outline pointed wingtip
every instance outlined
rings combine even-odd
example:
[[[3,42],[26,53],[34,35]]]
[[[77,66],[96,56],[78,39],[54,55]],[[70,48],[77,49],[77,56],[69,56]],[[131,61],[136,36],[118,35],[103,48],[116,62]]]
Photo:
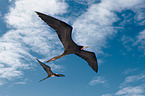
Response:
[[[39,83],[43,81],[44,80],[39,80]]]
[[[60,77],[65,77],[65,75],[61,74]]]
[[[97,73],[98,73],[98,70],[94,71]]]
[[[36,59],[41,65],[42,62],[37,59]]]
[[[66,76],[62,74],[62,77],[64,77]]]
[[[44,80],[39,80],[39,83],[43,81]]]
[[[43,14],[37,11],[34,12],[38,14],[36,15]]]
[[[38,62],[40,61],[36,58],[36,59]]]
[[[36,11],[35,11],[35,13],[40,13]]]
[[[98,72],[98,67],[95,69],[94,70],[97,74]]]

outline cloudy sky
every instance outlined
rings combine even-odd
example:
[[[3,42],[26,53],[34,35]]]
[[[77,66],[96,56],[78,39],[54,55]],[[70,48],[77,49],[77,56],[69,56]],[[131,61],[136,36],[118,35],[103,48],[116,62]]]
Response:
[[[44,95],[57,96],[145,96],[145,0],[0,0],[1,3],[0,8],[0,96],[40,96]],[[38,11],[55,17],[59,19],[64,21],[73,26],[73,30],[72,37],[75,42],[80,45],[89,46],[86,50],[95,52],[98,60],[99,66],[99,70],[96,74],[88,65],[84,60],[74,55],[69,55],[48,64],[50,67],[51,65],[53,71],[59,73],[63,74],[67,77],[59,78],[56,77],[50,78],[40,83],[38,82],[47,75],[36,60],[36,58],[44,62],[53,57],[62,53],[63,53],[63,47],[56,34],[54,30],[46,25],[36,14],[35,11]]]

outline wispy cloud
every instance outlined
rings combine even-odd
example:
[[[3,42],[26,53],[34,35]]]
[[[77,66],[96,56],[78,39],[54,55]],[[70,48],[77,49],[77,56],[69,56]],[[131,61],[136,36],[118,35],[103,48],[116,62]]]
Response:
[[[110,94],[104,94],[101,96],[144,96],[145,92],[145,86],[144,85],[140,85],[140,86],[126,87],[123,88],[119,90],[115,93],[113,94],[114,93]]]
[[[65,0],[37,0],[37,2],[34,0],[17,0],[10,6],[9,11],[9,13],[5,14],[5,21],[7,25],[7,26],[12,29],[10,30],[4,34],[3,35],[0,39],[0,67],[1,69],[0,74],[1,78],[5,78],[10,80],[12,78],[19,77],[24,74],[22,70],[24,69],[28,69],[34,64],[32,63],[36,63],[34,60],[36,55],[38,55],[45,60],[48,59],[57,54],[61,52],[59,51],[62,47],[62,45],[57,37],[56,33],[51,31],[34,12],[34,11],[38,11],[52,15],[52,16],[57,15],[61,15],[67,12],[68,5],[63,1]],[[74,29],[73,35],[74,39],[78,44],[85,45],[89,45],[91,50],[95,51],[97,53],[104,53],[101,49],[102,47],[106,47],[107,39],[109,38],[117,32],[116,29],[117,29],[121,28],[117,26],[113,26],[113,23],[120,19],[115,15],[115,11],[121,11],[125,9],[131,9],[135,11],[141,9],[144,1],[142,0],[103,0],[99,3],[90,5],[86,12],[76,19],[76,20],[73,25]],[[137,20],[142,21],[143,16],[139,15],[135,17]],[[140,11],[142,13],[137,13],[139,14],[143,13]],[[55,47],[58,46],[60,47]]]
[[[9,0],[9,2],[12,2],[12,0]]]
[[[106,38],[110,36],[114,33],[116,32],[112,29],[114,29],[112,25],[117,19],[116,15],[112,12],[109,10],[105,8],[103,8],[102,3],[100,4],[94,4],[89,7],[87,11],[88,12],[86,12],[79,17],[73,25],[74,27],[74,37],[75,41],[82,45],[89,45],[91,50],[92,49],[97,53],[102,53],[101,48],[106,46]]]
[[[129,76],[125,79],[125,83],[129,83],[137,81],[144,79],[145,79],[145,75],[144,74],[140,74],[140,75],[133,76]]]
[[[104,94],[101,96],[114,96],[111,94]]]
[[[54,70],[58,70],[63,71],[64,69],[65,68],[61,65],[57,65],[53,63],[49,64],[49,65],[52,69],[52,70],[56,71]]]
[[[120,25],[123,26],[127,25],[128,23],[132,24],[131,23],[135,25],[144,25],[145,27],[145,14],[144,10],[145,6],[143,5],[145,5],[145,1],[143,0],[137,1],[139,0],[120,0],[116,1],[113,3],[117,3],[113,5],[117,7],[115,9],[113,6],[114,10],[118,10],[120,13],[122,9],[123,10],[127,10],[126,9],[130,11],[132,12],[130,13],[122,14],[123,19],[124,19]],[[129,36],[127,36],[123,35],[122,40],[124,47],[128,50],[126,51],[130,51],[137,46],[140,47],[138,48],[143,50],[144,53],[145,51],[144,45],[144,41],[143,37],[144,39],[143,33],[145,32],[140,32],[140,33],[137,37],[137,41],[136,38]],[[120,11],[119,11],[118,7],[119,9],[120,7]],[[111,1],[113,0],[108,0]]]
[[[138,41],[139,42],[140,42],[144,40],[145,40],[145,30],[141,32],[140,32],[138,36],[137,35]]]
[[[113,23],[117,22],[119,19],[115,12],[120,12],[127,9],[136,12],[137,14],[136,18],[133,19],[137,19],[140,17],[137,15],[141,13],[141,8],[143,8],[144,2],[145,4],[144,0],[139,0],[141,1],[135,0],[102,0],[100,3],[94,4],[91,5],[84,14],[83,14],[75,21],[73,25],[74,27],[74,38],[76,42],[83,45],[87,45],[92,46],[89,48],[97,53],[103,53],[101,49],[102,47],[106,47],[107,45],[107,39],[108,39],[113,35],[115,35],[117,31],[115,30],[120,30],[120,27],[118,26],[113,26]],[[140,13],[137,12],[140,11]],[[97,49],[94,49],[95,48]]]
[[[136,40],[135,45],[139,45],[139,50],[143,50],[143,51],[145,55],[145,30],[144,30],[138,34],[137,37],[137,42]]]
[[[5,84],[5,82],[3,82],[0,78],[0,86]]]
[[[67,8],[67,4],[62,0],[42,0],[37,0],[37,2],[34,0],[16,0],[9,8],[9,13],[5,14],[5,21],[10,30],[1,36],[0,41],[0,69],[1,67],[0,74],[0,78],[11,80],[13,78],[17,78],[21,77],[24,74],[22,70],[26,69],[30,69],[29,68],[36,63],[35,56],[41,56],[41,58],[43,58],[47,57],[47,59],[51,58],[50,54],[53,55],[57,53],[61,53],[60,52],[59,50],[58,52],[56,46],[61,46],[61,42],[60,44],[55,33],[55,32],[49,31],[49,29],[46,25],[42,25],[44,24],[42,20],[35,14],[35,11],[38,11],[46,13],[52,15],[61,14],[65,13]],[[53,52],[49,50],[54,49]]]
[[[107,0],[102,0],[102,3],[105,3],[103,4],[104,8],[109,8],[107,9],[121,12],[122,10],[129,9],[136,11],[142,7],[143,7],[144,3],[144,0],[139,0],[141,1],[135,0],[116,0],[118,1],[114,0],[109,0],[105,1]]]
[[[142,72],[138,75],[127,76],[124,80],[123,83],[120,84],[119,89],[119,90],[113,93],[109,94],[109,96],[144,96],[145,92],[145,86],[144,81],[145,83],[145,77],[144,72]]]
[[[129,37],[124,35],[121,40],[122,41],[124,46],[127,50],[127,51],[131,51],[134,41],[133,38]]]
[[[144,91],[145,91],[143,87],[139,86],[135,86],[137,87],[126,87],[120,90],[116,93],[115,94],[115,95],[119,96],[123,96],[121,95],[126,96],[144,96]]]
[[[127,86],[131,84],[135,84],[139,82],[142,83],[145,81],[145,76],[143,71],[141,74],[137,75],[127,76],[124,81],[121,85],[120,88]]]
[[[130,68],[126,70],[122,73],[126,75],[132,73],[133,73],[138,70],[136,69],[138,68],[134,68],[132,69]]]
[[[29,80],[28,79],[24,79],[24,80],[20,82],[16,82],[15,84],[27,84],[25,83]]]
[[[26,82],[17,82],[14,84],[26,84]]]
[[[99,84],[106,85],[107,82],[103,76],[98,76],[100,77],[94,77],[89,83],[89,85],[95,85]]]
[[[86,5],[90,5],[96,2],[99,2],[101,0],[76,0],[74,1],[80,4]]]

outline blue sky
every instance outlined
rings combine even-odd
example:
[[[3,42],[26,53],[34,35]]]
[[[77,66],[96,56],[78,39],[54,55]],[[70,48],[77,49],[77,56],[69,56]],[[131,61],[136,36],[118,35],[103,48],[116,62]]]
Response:
[[[53,96],[145,96],[145,0],[36,0],[15,0],[0,0],[1,4],[0,9],[0,96],[40,96],[44,96],[48,95]],[[73,26],[73,32],[72,37],[75,42],[80,45],[89,46],[86,50],[95,52],[99,63],[99,70],[96,74],[88,65],[84,60],[74,55],[69,55],[47,64],[51,66],[53,71],[59,73],[63,74],[67,77],[60,78],[54,77],[46,80],[40,83],[38,82],[43,78],[47,76],[47,75],[36,60],[36,58],[40,59],[43,62],[59,54],[63,53],[63,47],[56,34],[53,30],[49,27],[38,17],[34,11],[38,11],[53,16],[66,22]]]

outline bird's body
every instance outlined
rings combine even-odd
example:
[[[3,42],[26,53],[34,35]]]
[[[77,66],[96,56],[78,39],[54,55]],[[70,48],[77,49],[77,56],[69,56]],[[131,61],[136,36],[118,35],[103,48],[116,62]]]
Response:
[[[64,77],[64,75],[62,74],[53,73],[51,70],[51,68],[43,63],[37,59],[37,60],[39,63],[47,73],[48,76],[45,78],[41,80],[40,81],[40,82],[50,77],[54,77],[55,76],[60,77]]]
[[[71,26],[66,23],[55,18],[44,14],[39,12],[36,12],[43,21],[45,22],[56,31],[57,34],[64,47],[64,51],[63,54],[57,56],[45,62],[49,63],[47,62],[53,61],[62,57],[69,54],[75,54],[80,57],[87,61],[91,68],[96,72],[98,71],[98,66],[96,57],[95,53],[83,50],[85,48],[84,46],[80,46],[75,43],[72,39],[71,36],[73,27],[72,29],[72,26]]]

